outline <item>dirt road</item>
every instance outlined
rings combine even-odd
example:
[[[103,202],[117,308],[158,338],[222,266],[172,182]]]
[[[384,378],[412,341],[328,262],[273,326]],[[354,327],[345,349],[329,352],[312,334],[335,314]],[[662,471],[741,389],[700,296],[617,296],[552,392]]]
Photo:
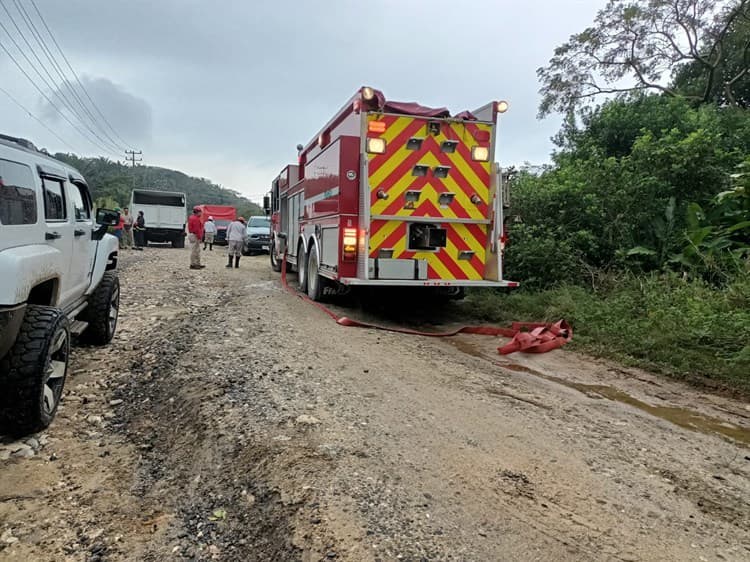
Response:
[[[222,251],[205,256],[206,270],[189,271],[187,252],[154,248],[122,257],[122,308],[118,334],[108,349],[77,348],[59,417],[48,431],[27,441],[0,444],[0,560],[345,560],[349,561],[432,560],[749,560],[750,552],[750,406],[644,373],[597,361],[563,350],[540,356],[497,356],[497,338],[474,336],[435,339],[338,326],[318,310],[283,290],[264,256],[243,259],[239,270],[226,270]],[[460,322],[461,304],[426,320],[444,330]],[[347,316],[373,315],[349,307]]]

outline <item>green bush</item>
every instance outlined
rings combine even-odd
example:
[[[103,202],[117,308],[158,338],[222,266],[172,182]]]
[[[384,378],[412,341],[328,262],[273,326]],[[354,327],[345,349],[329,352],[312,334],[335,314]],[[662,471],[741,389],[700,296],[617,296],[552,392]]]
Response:
[[[556,279],[575,281],[588,284],[591,269],[622,269],[647,272],[666,268],[694,270],[700,256],[687,266],[671,258],[685,249],[690,207],[696,204],[707,209],[719,194],[731,188],[736,167],[750,151],[750,112],[708,105],[694,107],[683,99],[651,95],[610,101],[586,115],[580,123],[569,120],[557,139],[560,149],[554,156],[554,166],[539,175],[521,174],[514,180],[511,216],[524,227],[512,226],[506,266],[518,279],[534,287],[547,286]],[[547,255],[553,266],[532,253],[553,248],[557,251]],[[558,257],[573,257],[574,263],[566,266]]]

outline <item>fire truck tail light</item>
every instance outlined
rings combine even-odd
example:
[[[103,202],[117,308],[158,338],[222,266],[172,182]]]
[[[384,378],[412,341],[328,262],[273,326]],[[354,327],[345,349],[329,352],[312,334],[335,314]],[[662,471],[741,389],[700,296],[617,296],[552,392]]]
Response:
[[[379,133],[384,133],[386,130],[386,123],[383,121],[368,121],[368,132]]]
[[[342,243],[343,249],[342,256],[344,260],[352,261],[356,259],[357,247],[357,229],[353,228],[345,228],[343,231]]]
[[[480,146],[473,146],[471,152],[472,160],[477,161],[489,161],[489,151],[488,147]]]
[[[386,143],[385,139],[379,138],[367,138],[367,153],[381,154],[385,153],[386,147]]]
[[[356,250],[357,240],[357,230],[352,228],[345,228],[343,234],[343,244],[346,248],[346,246],[353,246]]]

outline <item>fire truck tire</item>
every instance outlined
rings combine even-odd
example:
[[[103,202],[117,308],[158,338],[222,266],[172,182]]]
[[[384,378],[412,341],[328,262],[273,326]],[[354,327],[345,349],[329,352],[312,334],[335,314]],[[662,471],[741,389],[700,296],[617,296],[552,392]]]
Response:
[[[318,274],[319,264],[318,252],[315,244],[311,244],[307,262],[307,293],[310,299],[320,302],[323,292],[324,279]]]
[[[307,258],[306,254],[304,250],[304,246],[301,242],[298,247],[297,256],[297,264],[298,286],[299,290],[304,293],[307,292]]]
[[[280,272],[282,268],[282,261],[276,256],[275,241],[273,238],[270,243],[270,251],[269,251],[272,270],[276,272]]]

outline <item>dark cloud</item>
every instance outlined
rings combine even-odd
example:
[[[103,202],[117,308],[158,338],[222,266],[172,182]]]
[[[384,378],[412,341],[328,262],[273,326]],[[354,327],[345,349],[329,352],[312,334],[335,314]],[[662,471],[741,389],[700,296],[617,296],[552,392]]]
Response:
[[[502,119],[497,157],[502,164],[546,161],[550,151],[549,137],[556,132],[559,120],[535,120],[538,101],[536,71],[571,34],[587,27],[604,0],[527,0],[523,2],[480,0],[468,4],[451,0],[372,0],[366,3],[347,0],[248,2],[237,0],[132,0],[122,7],[95,0],[36,0],[80,76],[93,76],[85,82],[113,126],[138,149],[144,149],[144,162],[178,167],[259,197],[280,168],[295,158],[295,144],[307,142],[361,84],[381,88],[390,98],[448,107],[453,111],[475,108],[493,99],[508,98],[512,108]],[[63,136],[81,141],[73,131]]]
[[[92,77],[85,75],[80,77],[81,86],[74,79],[65,84],[61,83],[53,93],[48,95],[49,100],[41,97],[42,117],[60,126],[69,126],[60,113],[64,113],[67,118],[75,123],[90,137],[100,143],[106,142],[106,146],[113,144],[119,146],[127,142],[129,147],[150,143],[153,135],[152,108],[146,101],[128,92],[121,86],[104,77]]]

